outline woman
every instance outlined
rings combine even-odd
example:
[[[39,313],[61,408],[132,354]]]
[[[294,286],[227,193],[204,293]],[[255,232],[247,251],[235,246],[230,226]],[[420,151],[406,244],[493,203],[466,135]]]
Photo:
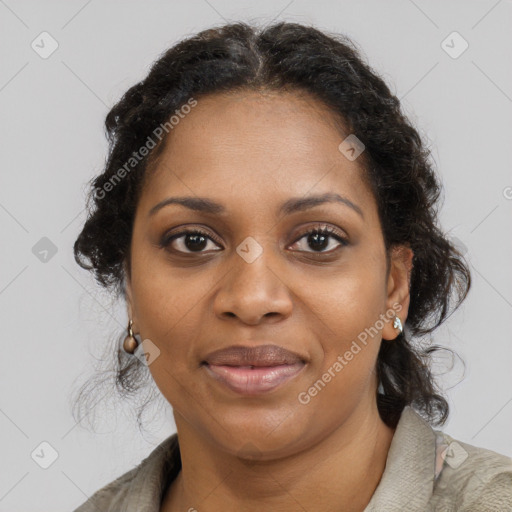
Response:
[[[94,494],[78,511],[217,511],[221,510],[340,511],[512,510],[512,460],[502,455],[457,441],[433,427],[445,423],[449,406],[437,389],[428,366],[428,354],[414,348],[413,338],[433,332],[465,298],[470,288],[470,273],[462,256],[437,226],[436,208],[440,187],[421,138],[400,111],[400,104],[382,80],[364,63],[350,40],[296,24],[283,23],[261,30],[239,23],[205,31],[176,45],[161,56],[145,79],[130,89],[106,117],[110,151],[105,171],[93,181],[91,213],[74,246],[78,264],[93,271],[100,285],[115,288],[126,301],[128,316],[126,339],[120,348],[118,382],[129,387],[148,370],[163,396],[172,406],[177,430],[137,466]]]

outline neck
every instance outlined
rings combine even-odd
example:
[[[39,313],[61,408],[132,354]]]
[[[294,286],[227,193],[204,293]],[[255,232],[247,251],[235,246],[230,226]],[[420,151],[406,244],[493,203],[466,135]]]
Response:
[[[381,422],[376,405],[372,408],[367,406],[354,411],[350,418],[314,445],[287,457],[275,460],[248,461],[227,453],[210,439],[206,439],[177,413],[175,415],[180,445],[182,469],[167,491],[161,511],[168,512],[198,509],[202,512],[239,511],[279,510],[283,512],[302,510],[362,512],[370,500],[384,472],[387,454],[395,431]]]

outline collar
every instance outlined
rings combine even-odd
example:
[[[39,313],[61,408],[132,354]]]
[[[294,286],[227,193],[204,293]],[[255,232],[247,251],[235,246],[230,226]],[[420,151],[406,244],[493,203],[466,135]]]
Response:
[[[434,481],[439,472],[436,468],[436,433],[428,423],[409,406],[403,410],[392,440],[386,461],[385,470],[373,495],[364,512],[394,512],[398,510],[406,510],[410,512],[424,512],[427,508],[433,492]],[[181,469],[181,460],[177,432],[166,439],[149,454],[133,472],[127,491],[110,505],[109,510],[120,512],[157,512],[160,508],[163,494],[168,486],[176,477]]]
[[[371,500],[363,512],[393,512],[397,510],[406,510],[410,512],[424,512],[427,508],[433,492],[435,477],[439,475],[436,469],[436,433],[428,423],[416,412],[410,406],[406,406],[403,410],[392,440],[386,461],[385,470]]]
[[[110,504],[108,512],[159,512],[164,493],[168,486],[177,476],[181,468],[181,459],[177,432],[167,438],[152,451],[133,471],[133,476],[129,482],[127,490],[116,500]]]

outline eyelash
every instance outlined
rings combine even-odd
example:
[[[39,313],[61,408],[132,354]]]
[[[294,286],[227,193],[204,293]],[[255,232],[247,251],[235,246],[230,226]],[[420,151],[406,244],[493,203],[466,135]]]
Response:
[[[315,234],[326,235],[335,239],[340,243],[342,247],[347,246],[349,243],[347,239],[339,234],[337,230],[329,226],[322,226],[321,228],[317,227],[304,232],[297,238],[295,240],[292,245],[303,239],[304,237]],[[170,236],[164,235],[159,245],[162,248],[167,248],[172,241],[187,235],[200,235],[209,239],[218,244],[220,244],[208,233],[198,228],[183,230]],[[330,254],[340,248],[336,248],[336,249],[324,252],[325,251],[301,251],[311,254],[319,255]],[[189,255],[194,254],[202,254],[202,251],[193,251],[189,252],[179,251],[176,253]]]

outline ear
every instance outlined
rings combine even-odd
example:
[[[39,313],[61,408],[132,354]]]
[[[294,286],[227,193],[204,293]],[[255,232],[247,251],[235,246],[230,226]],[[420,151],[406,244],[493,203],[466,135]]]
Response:
[[[394,312],[401,321],[404,327],[410,302],[410,278],[413,266],[412,262],[414,254],[408,245],[400,245],[392,248],[390,260],[390,267],[387,286],[386,312],[390,311]],[[388,323],[386,322],[382,332],[382,338],[386,340],[394,340],[399,334],[399,330],[393,327],[394,314]]]

